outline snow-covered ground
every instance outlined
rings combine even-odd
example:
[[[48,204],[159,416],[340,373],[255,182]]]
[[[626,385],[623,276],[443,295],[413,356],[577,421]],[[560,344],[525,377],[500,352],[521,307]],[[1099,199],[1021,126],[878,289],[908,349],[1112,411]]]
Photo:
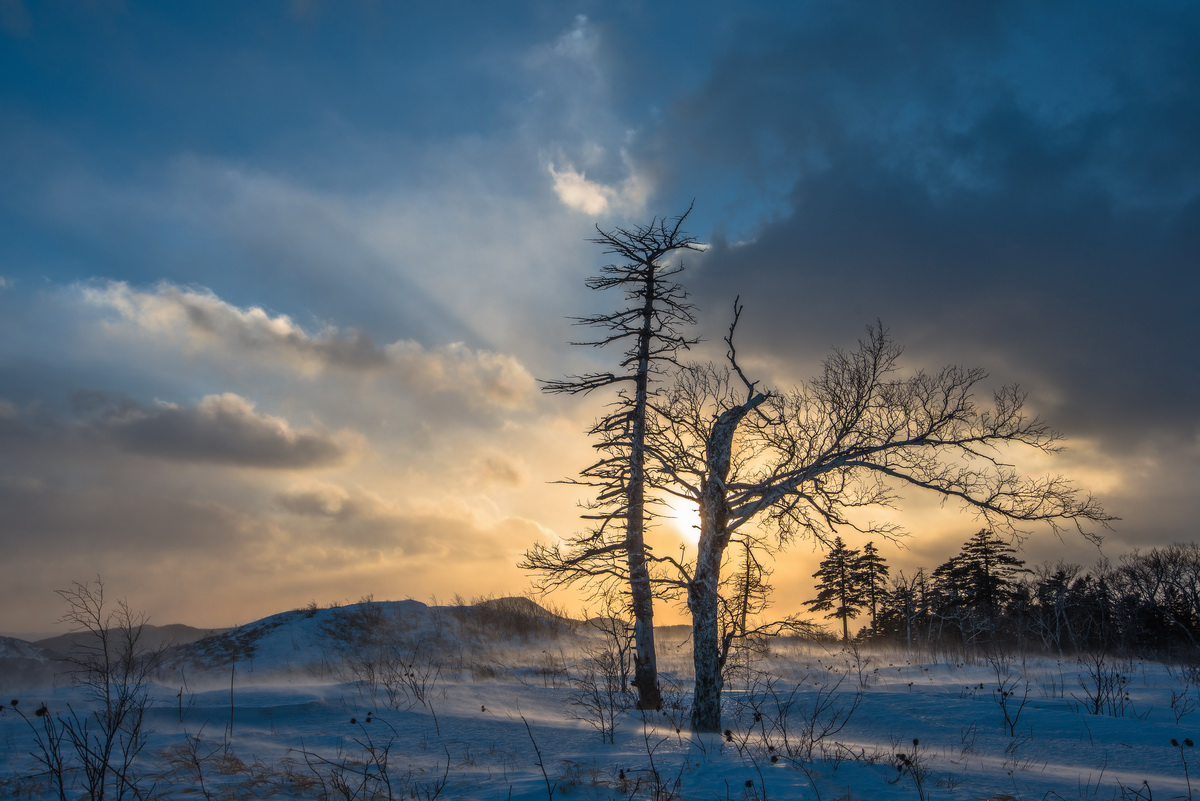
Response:
[[[738,667],[725,694],[725,735],[694,735],[687,729],[688,649],[669,636],[661,660],[670,702],[664,712],[621,711],[611,744],[572,700],[585,667],[585,648],[598,641],[553,620],[511,628],[504,619],[403,602],[285,613],[178,649],[154,683],[146,727],[151,734],[139,762],[143,790],[156,797],[244,798],[699,799],[1051,799],[1192,798],[1188,775],[1198,754],[1187,744],[1200,737],[1200,691],[1191,672],[1154,663],[1001,656],[930,658],[894,652],[853,652],[796,641],[777,641]],[[44,703],[51,715],[87,705],[78,687],[65,686],[13,690],[0,719],[0,796],[53,797],[49,781],[38,776],[35,708]],[[41,654],[6,640],[5,647],[28,662]],[[8,705],[14,698],[33,728]],[[1100,715],[1088,710],[1099,699]]]

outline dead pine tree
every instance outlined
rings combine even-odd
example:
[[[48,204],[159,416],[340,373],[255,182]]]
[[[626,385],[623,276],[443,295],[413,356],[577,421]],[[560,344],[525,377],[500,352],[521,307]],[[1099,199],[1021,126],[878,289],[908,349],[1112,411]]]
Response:
[[[574,582],[596,587],[617,580],[627,585],[635,628],[635,665],[633,683],[637,690],[639,709],[656,709],[661,706],[653,628],[653,602],[655,595],[645,537],[647,519],[646,472],[647,407],[653,384],[665,368],[675,364],[678,353],[698,341],[683,333],[695,321],[685,288],[674,280],[684,267],[668,261],[678,251],[699,250],[698,243],[681,229],[691,209],[674,219],[656,218],[646,225],[608,230],[597,228],[597,237],[590,240],[618,259],[586,282],[594,290],[619,290],[625,303],[613,312],[573,319],[575,324],[600,330],[598,338],[573,344],[601,347],[617,345],[625,348],[617,371],[588,373],[543,383],[543,390],[555,394],[586,394],[599,389],[616,388],[616,398],[590,430],[599,458],[570,482],[589,487],[594,493],[583,516],[591,528],[561,543],[536,545],[527,552],[521,566],[540,572],[539,587],[547,589]]]
[[[722,651],[718,633],[721,561],[735,531],[754,520],[772,529],[780,547],[802,535],[830,545],[835,530],[847,527],[863,534],[896,538],[904,533],[895,523],[861,524],[850,513],[856,509],[895,506],[898,486],[927,491],[956,502],[991,526],[1019,534],[1028,524],[1043,523],[1057,531],[1071,524],[1093,539],[1087,525],[1112,521],[1097,501],[1060,476],[1025,477],[1004,460],[1009,448],[1027,448],[1051,454],[1059,449],[1060,435],[1024,408],[1025,396],[1014,386],[997,391],[989,408],[977,405],[973,392],[987,374],[977,368],[946,367],[939,372],[900,375],[900,348],[876,325],[853,352],[835,351],[825,362],[822,376],[787,392],[761,390],[739,368],[732,338],[742,309],[737,303],[728,338],[727,366],[693,365],[681,371],[675,385],[655,404],[654,479],[662,491],[697,504],[701,525],[696,558],[689,564],[659,556],[677,570],[676,586],[685,589],[692,619],[695,678],[692,725],[696,731],[721,731]]]

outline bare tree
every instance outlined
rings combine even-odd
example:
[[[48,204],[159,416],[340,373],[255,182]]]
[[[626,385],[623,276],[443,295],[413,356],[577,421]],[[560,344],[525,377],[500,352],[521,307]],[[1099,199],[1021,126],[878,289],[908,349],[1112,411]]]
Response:
[[[1118,574],[1144,601],[1184,635],[1193,649],[1198,646],[1197,633],[1200,628],[1200,547],[1195,543],[1178,543],[1160,548],[1154,548],[1144,552],[1137,549],[1121,558]]]
[[[1059,449],[1060,435],[1024,409],[1025,396],[1015,386],[996,391],[991,409],[977,406],[972,392],[987,375],[979,368],[948,367],[935,374],[898,375],[900,350],[879,325],[871,328],[854,352],[835,351],[825,362],[822,376],[786,393],[759,390],[739,368],[732,338],[742,309],[735,301],[734,321],[726,338],[728,367],[694,366],[685,370],[661,404],[651,449],[656,458],[655,477],[665,491],[697,503],[701,522],[697,554],[693,564],[661,556],[678,570],[677,586],[685,587],[692,618],[695,674],[694,729],[719,732],[722,681],[717,626],[721,560],[735,530],[757,518],[769,523],[783,545],[796,536],[812,536],[827,544],[834,529],[847,528],[892,539],[904,533],[896,523],[859,523],[851,513],[866,507],[893,507],[899,499],[897,487],[915,487],[957,501],[991,527],[1018,533],[1025,524],[1047,522],[1056,532],[1071,523],[1087,537],[1096,538],[1084,525],[1112,521],[1094,498],[1081,492],[1062,476],[1027,478],[1004,461],[1007,449],[1017,445],[1052,454]]]
[[[34,714],[33,720],[18,712],[34,733],[38,749],[33,756],[44,766],[59,799],[67,798],[72,787],[70,777],[78,771],[83,781],[83,798],[95,799],[146,798],[137,761],[149,738],[145,717],[151,703],[148,692],[154,672],[159,668],[166,646],[150,647],[143,642],[146,615],[133,612],[123,599],[114,606],[107,601],[103,583],[99,578],[93,583],[73,583],[71,588],[56,591],[69,607],[59,622],[71,624],[71,631],[80,634],[65,657],[75,683],[82,689],[91,709],[80,712],[67,703],[64,710],[50,710],[44,703]]]
[[[773,571],[764,564],[759,552],[768,550],[759,537],[747,536],[748,531],[740,537],[741,563],[729,582],[729,592],[731,599],[726,630],[735,637],[745,641],[750,634],[749,622],[751,618],[765,611],[769,603],[769,597],[774,588],[768,580]]]
[[[927,628],[930,622],[929,615],[929,595],[928,580],[923,567],[918,569],[911,577],[907,577],[902,571],[891,580],[881,611],[880,622],[886,621],[892,636],[898,638],[902,631],[907,650],[911,653],[915,645],[923,642],[928,643],[929,635],[928,631],[922,631],[922,625]]]
[[[543,389],[548,393],[585,394],[606,387],[618,387],[616,400],[589,431],[600,457],[573,481],[596,492],[584,515],[593,528],[560,544],[537,544],[527,552],[521,566],[542,572],[541,586],[544,590],[575,581],[596,587],[614,579],[628,585],[634,619],[636,656],[634,678],[640,709],[658,709],[661,705],[653,627],[654,590],[644,535],[648,514],[646,490],[646,418],[651,385],[668,365],[675,365],[678,352],[697,342],[682,332],[695,322],[685,289],[672,279],[683,270],[682,264],[670,265],[667,260],[676,251],[699,250],[696,241],[681,230],[692,208],[673,219],[654,219],[647,225],[606,231],[597,227],[598,236],[591,241],[619,259],[588,280],[587,287],[597,290],[620,289],[626,304],[614,312],[575,319],[575,324],[598,328],[604,333],[596,339],[572,344],[600,347],[617,344],[626,347],[617,372],[595,372],[544,383]]]

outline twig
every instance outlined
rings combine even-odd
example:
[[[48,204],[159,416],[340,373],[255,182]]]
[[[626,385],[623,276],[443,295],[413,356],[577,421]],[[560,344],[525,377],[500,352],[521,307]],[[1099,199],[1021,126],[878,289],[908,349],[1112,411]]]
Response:
[[[548,796],[548,801],[552,801],[556,785],[552,786],[545,767],[541,752],[533,735],[532,730],[523,713],[520,717],[526,728],[529,738],[537,756],[537,763],[543,775],[546,784]]]

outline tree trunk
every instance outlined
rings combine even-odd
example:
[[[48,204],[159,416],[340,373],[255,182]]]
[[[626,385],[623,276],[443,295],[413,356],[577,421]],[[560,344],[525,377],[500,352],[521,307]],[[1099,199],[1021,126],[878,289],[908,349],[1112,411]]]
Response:
[[[653,618],[653,596],[649,571],[646,562],[646,552],[644,538],[644,476],[643,468],[644,449],[635,445],[628,498],[629,508],[626,530],[626,548],[632,612],[634,617],[635,666],[633,683],[638,693],[638,709],[656,710],[661,708],[661,691],[658,683]],[[637,428],[643,428],[635,423],[635,441]],[[639,477],[637,481],[632,480],[635,474]]]
[[[699,505],[701,528],[695,572],[688,586],[688,603],[692,618],[695,679],[692,718],[693,730],[701,732],[721,732],[720,714],[722,683],[722,663],[718,627],[719,583],[722,558],[730,538],[728,497],[725,483],[730,470],[733,439],[738,426],[745,414],[765,400],[765,396],[756,395],[740,406],[725,411],[715,421],[706,443],[706,474],[702,484]]]
[[[701,503],[701,529],[695,573],[688,585],[688,603],[692,618],[693,661],[695,678],[692,715],[692,730],[700,732],[719,732],[721,728],[722,665],[718,621],[720,568],[724,547],[728,540],[720,508],[724,500],[722,488],[720,501],[707,496]]]
[[[649,369],[650,342],[653,331],[655,268],[652,262],[647,265],[645,283],[645,300],[642,312],[642,325],[639,333],[637,369],[635,375],[635,403],[632,425],[626,532],[626,553],[628,566],[632,609],[634,617],[636,654],[634,683],[638,693],[638,709],[657,710],[662,707],[661,692],[658,682],[653,620],[653,595],[646,557],[644,534],[645,510],[645,440]]]
[[[643,547],[637,550],[630,548],[628,555],[630,574],[631,605],[634,618],[635,659],[633,683],[638,693],[638,709],[661,709],[661,693],[657,677],[656,655],[653,622],[653,600]]]

